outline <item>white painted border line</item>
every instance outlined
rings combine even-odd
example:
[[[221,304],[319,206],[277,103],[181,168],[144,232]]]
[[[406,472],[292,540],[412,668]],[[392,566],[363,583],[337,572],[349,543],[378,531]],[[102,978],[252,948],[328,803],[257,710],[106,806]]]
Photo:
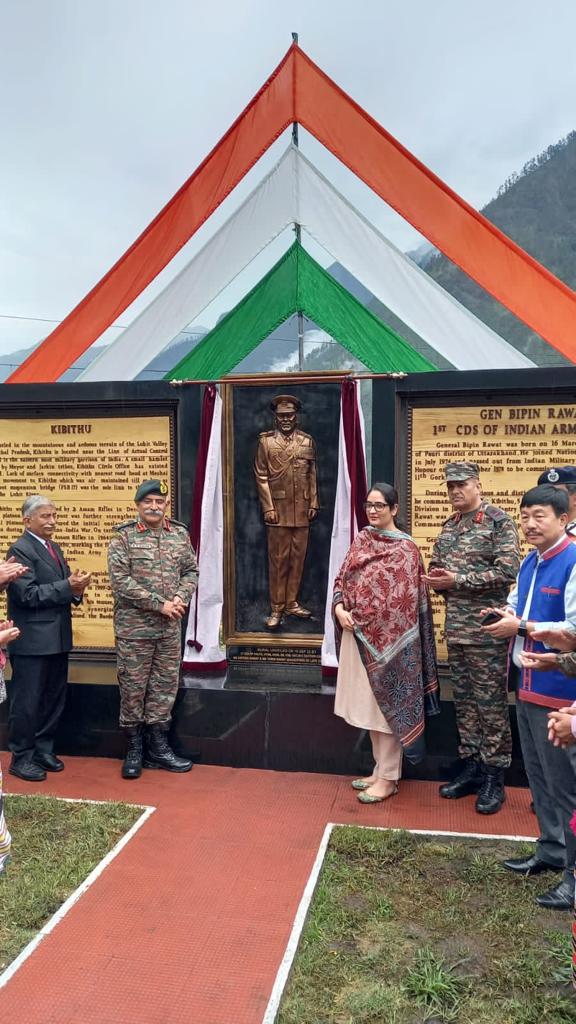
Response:
[[[284,988],[294,959],[307,913],[315,890],[318,878],[325,856],[329,840],[334,824],[328,823],[325,828],[314,863],[298,907],[287,946],[278,971],[262,1024],[273,1024],[276,1018]]]
[[[535,843],[535,836],[529,836],[446,831],[365,825],[352,825],[348,823],[328,823],[324,831],[314,863],[298,907],[286,949],[278,970],[262,1024],[274,1024],[283,994],[298,946],[308,910],[313,896],[326,853],[331,833],[335,827],[358,828],[376,831],[406,831],[416,835],[420,835],[491,840],[497,840]]]
[[[155,806],[139,805],[127,805],[143,808],[143,812],[136,821],[66,900],[0,976],[0,988],[3,988],[44,939],[65,916],[134,836],[156,810]],[[117,801],[103,801],[60,798],[64,802],[109,804]],[[38,794],[24,794],[25,797]],[[10,794],[18,797],[20,794]]]

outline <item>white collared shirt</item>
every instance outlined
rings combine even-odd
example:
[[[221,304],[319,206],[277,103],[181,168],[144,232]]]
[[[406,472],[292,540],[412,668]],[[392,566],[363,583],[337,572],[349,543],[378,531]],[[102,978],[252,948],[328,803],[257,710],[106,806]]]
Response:
[[[34,533],[30,530],[26,530],[26,532],[27,532],[38,541],[47,549],[47,542],[44,538],[40,537]]]

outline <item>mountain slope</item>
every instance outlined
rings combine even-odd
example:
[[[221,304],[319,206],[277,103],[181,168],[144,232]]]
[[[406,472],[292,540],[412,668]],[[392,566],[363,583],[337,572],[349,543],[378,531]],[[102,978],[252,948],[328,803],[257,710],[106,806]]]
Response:
[[[495,198],[482,209],[483,215],[572,288],[576,288],[576,132],[571,132],[567,137],[527,163],[519,174],[513,174],[503,185]],[[566,364],[567,360],[481,288],[445,257],[439,254],[432,257],[424,266],[425,271],[456,298],[513,345],[540,365]]]

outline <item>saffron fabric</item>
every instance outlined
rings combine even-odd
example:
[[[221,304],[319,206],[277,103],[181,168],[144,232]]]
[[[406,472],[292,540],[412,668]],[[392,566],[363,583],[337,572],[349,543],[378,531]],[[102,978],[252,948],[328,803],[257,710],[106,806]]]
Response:
[[[375,699],[386,721],[400,742],[408,760],[414,763],[422,759],[425,752],[424,736],[425,716],[439,713],[438,687],[434,638],[429,594],[423,578],[424,568],[419,550],[410,537],[398,531],[384,531],[368,526],[359,533],[351,545],[334,585],[333,606],[341,602],[351,613],[355,622],[354,633]],[[342,631],[335,617],[337,645],[341,642]]]
[[[410,347],[400,336],[371,313],[312,259],[299,243],[295,242],[255,288],[182,360],[166,376],[167,380],[203,379],[214,380],[232,371],[234,367],[278,326],[299,310],[327,332],[374,372],[415,372],[435,369],[430,362]]]

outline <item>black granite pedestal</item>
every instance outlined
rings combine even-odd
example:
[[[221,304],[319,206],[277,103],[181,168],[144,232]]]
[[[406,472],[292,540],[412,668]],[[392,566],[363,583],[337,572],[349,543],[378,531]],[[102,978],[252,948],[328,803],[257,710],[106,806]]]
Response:
[[[268,666],[264,677],[261,666],[242,664],[220,675],[185,675],[175,706],[171,740],[178,753],[197,752],[202,763],[251,768],[358,775],[368,773],[373,766],[368,733],[351,727],[333,714],[334,684],[324,681],[318,666]],[[121,758],[124,750],[124,737],[118,727],[119,695],[110,667],[99,683],[74,682],[69,685],[67,702],[57,738],[57,750],[60,754]],[[443,679],[441,714],[427,721],[427,757],[416,766],[404,762],[403,777],[436,780],[448,778],[457,756],[456,725],[449,684]],[[515,707],[512,703],[513,761],[506,778],[510,785],[526,785],[516,725]],[[7,748],[7,704],[0,706],[0,747]],[[82,675],[89,677],[88,667]]]

